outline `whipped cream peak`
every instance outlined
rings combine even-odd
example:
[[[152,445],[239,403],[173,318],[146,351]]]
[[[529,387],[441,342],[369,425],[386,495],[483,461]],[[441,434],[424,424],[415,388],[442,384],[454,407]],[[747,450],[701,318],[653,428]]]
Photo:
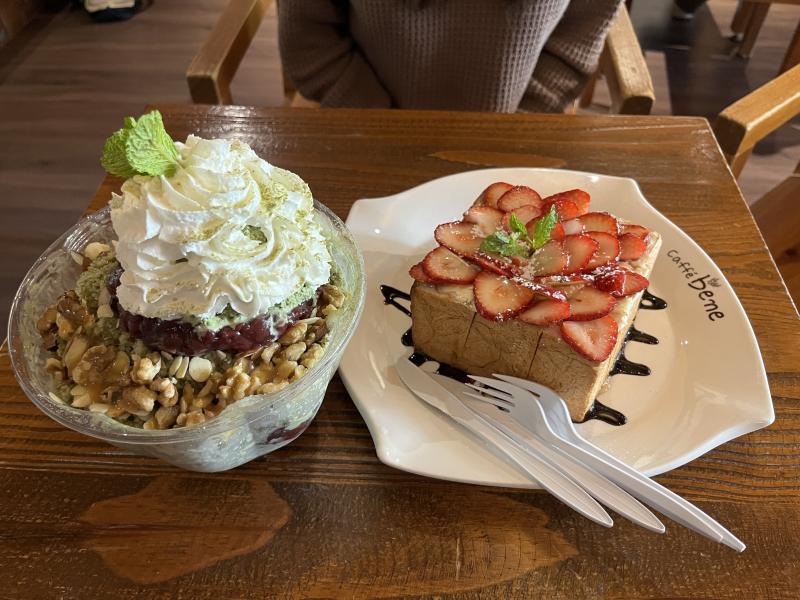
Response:
[[[136,176],[127,180],[111,201],[111,219],[117,236],[116,255],[124,270],[117,293],[122,308],[138,315],[168,319],[187,317],[205,319],[220,313],[228,306],[248,319],[259,316],[304,289],[313,289],[329,281],[331,259],[321,227],[315,220],[312,196],[308,186],[299,176],[265,162],[243,141],[222,139],[207,140],[190,134],[185,143],[175,143],[179,153],[178,166],[172,176]]]

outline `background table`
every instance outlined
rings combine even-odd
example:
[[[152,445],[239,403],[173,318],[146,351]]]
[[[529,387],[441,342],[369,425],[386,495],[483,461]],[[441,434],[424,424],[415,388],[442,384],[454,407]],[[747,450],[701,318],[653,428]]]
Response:
[[[162,106],[166,126],[177,140],[194,131],[205,137],[239,137],[252,145],[263,158],[301,174],[318,197],[344,219],[354,199],[391,194],[443,175],[486,166],[560,167],[636,178],[649,200],[707,250],[734,286],[753,324],[767,366],[777,417],[775,425],[725,445],[658,479],[727,524],[749,547],[741,556],[667,521],[668,534],[658,537],[619,518],[611,531],[589,522],[544,493],[462,485],[421,478],[379,464],[367,429],[338,378],[334,378],[316,422],[292,445],[225,474],[184,473],[156,460],[136,457],[63,428],[39,413],[16,386],[4,346],[0,362],[0,596],[34,598],[334,598],[442,596],[450,598],[576,597],[796,598],[800,592],[800,322],[704,118],[537,116],[385,111],[252,109],[237,107]],[[109,178],[99,189],[90,207],[99,208],[119,182]]]

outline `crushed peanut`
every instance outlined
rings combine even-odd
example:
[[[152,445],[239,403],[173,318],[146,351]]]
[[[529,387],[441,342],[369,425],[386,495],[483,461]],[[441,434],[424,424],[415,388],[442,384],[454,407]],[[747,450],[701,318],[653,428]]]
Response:
[[[72,290],[66,292],[51,306],[46,309],[36,324],[45,348],[54,354],[46,359],[45,368],[53,377],[55,384],[51,397],[55,401],[103,415],[132,426],[150,430],[200,426],[219,415],[228,406],[250,395],[276,393],[306,375],[324,356],[329,330],[326,318],[344,305],[346,294],[336,286],[326,285],[320,290],[318,303],[311,316],[289,326],[277,340],[255,349],[235,355],[217,350],[200,356],[177,356],[167,352],[149,352],[142,342],[120,336],[115,301],[103,284],[94,294],[91,311],[82,297]],[[85,269],[99,257],[113,251],[106,243],[91,243],[85,247],[81,260]],[[109,321],[113,333],[108,335]]]

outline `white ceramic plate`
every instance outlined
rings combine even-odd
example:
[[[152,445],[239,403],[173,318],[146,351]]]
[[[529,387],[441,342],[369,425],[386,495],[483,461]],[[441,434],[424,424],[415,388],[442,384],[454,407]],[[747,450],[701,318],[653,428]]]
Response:
[[[628,422],[619,428],[594,419],[577,426],[586,438],[634,467],[652,476],[685,464],[722,443],[773,423],[774,413],[763,364],[755,337],[743,308],[720,270],[695,242],[651,206],[632,179],[563,170],[515,168],[471,171],[438,179],[390,197],[357,200],[346,222],[365,253],[368,289],[364,315],[341,363],[341,377],[369,428],[381,462],[399,469],[441,479],[496,486],[535,487],[513,468],[456,425],[412,395],[400,381],[392,364],[410,350],[401,344],[401,335],[410,327],[410,318],[385,303],[379,287],[383,283],[408,292],[412,283],[407,270],[434,246],[433,231],[438,224],[458,219],[474,199],[490,182],[501,181],[532,186],[543,196],[579,187],[591,193],[592,210],[609,212],[659,232],[664,242],[651,279],[650,291],[668,302],[667,310],[639,310],[635,327],[660,339],[658,346],[629,342],[626,358],[652,367],[650,376],[615,375],[601,402],[626,414]]]

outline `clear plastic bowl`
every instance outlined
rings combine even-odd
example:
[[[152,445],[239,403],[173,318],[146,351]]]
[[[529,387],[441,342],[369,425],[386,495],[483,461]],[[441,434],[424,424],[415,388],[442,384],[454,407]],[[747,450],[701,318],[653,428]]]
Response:
[[[315,202],[315,217],[331,241],[331,254],[341,274],[345,289],[350,295],[343,308],[330,316],[331,340],[322,359],[300,379],[276,393],[249,396],[229,406],[217,417],[202,426],[164,430],[142,430],[123,425],[104,415],[72,407],[53,399],[49,394],[55,387],[44,367],[48,354],[43,347],[35,325],[41,313],[67,289],[73,289],[81,270],[72,255],[93,241],[107,242],[114,238],[108,207],[82,219],[48,248],[35,263],[22,281],[11,308],[8,332],[10,359],[18,382],[28,397],[49,417],[74,430],[138,454],[156,457],[182,468],[195,471],[214,472],[228,470],[284,446],[298,437],[310,423],[321,405],[326,389],[338,366],[344,349],[351,337],[363,310],[366,289],[363,257],[352,236],[340,219],[322,205]]]

